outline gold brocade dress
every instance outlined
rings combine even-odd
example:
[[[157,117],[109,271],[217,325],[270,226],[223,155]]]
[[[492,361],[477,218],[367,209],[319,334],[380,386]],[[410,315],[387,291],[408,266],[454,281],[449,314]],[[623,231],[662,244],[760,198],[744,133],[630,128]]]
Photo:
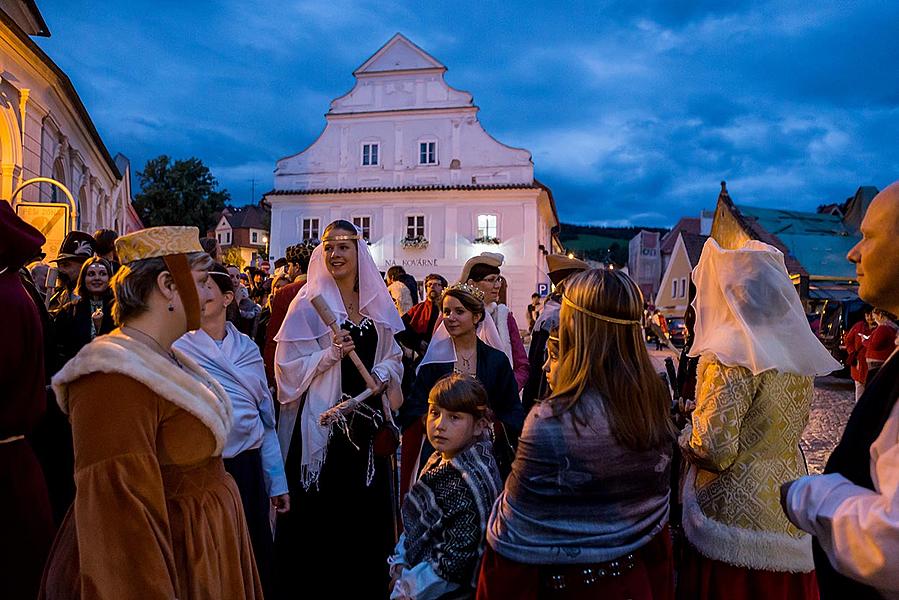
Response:
[[[75,455],[76,498],[57,536],[44,576],[41,598],[190,599],[259,599],[262,594],[237,485],[223,468],[221,450],[231,406],[220,407],[217,389],[201,379],[204,373],[186,358],[183,372],[158,355],[149,356],[128,337],[116,332],[93,341],[54,380],[57,395],[72,421]],[[114,367],[97,363],[115,360],[117,354],[129,364]],[[108,346],[92,354],[92,345]]]

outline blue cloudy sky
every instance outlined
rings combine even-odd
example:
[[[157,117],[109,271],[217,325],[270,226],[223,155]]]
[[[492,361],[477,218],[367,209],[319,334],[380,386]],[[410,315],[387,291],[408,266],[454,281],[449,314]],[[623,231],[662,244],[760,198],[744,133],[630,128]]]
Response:
[[[378,2],[347,0],[131,0],[127,1],[43,0],[38,3],[53,35],[39,44],[69,74],[112,153],[126,153],[137,171],[156,154],[202,158],[238,203],[250,202],[252,177],[258,195],[271,188],[275,160],[303,149],[321,133],[329,101],[353,87],[352,71],[399,30],[449,67],[447,82],[473,94],[485,128],[503,142],[531,150],[537,177],[552,187],[563,221],[576,223],[666,225],[713,205],[723,178],[737,203],[805,209],[847,198],[860,185],[885,186],[899,176],[899,1],[656,2],[652,1],[538,3],[533,1]]]

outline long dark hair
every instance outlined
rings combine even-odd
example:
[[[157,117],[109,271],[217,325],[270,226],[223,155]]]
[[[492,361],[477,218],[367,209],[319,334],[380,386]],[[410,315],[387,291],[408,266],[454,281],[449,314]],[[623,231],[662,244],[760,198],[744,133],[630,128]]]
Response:
[[[93,256],[84,261],[80,270],[75,288],[75,294],[83,298],[87,293],[85,286],[85,281],[88,268],[93,265],[98,264],[105,268],[108,276],[108,285],[107,290],[100,296],[104,297],[111,296],[111,284],[113,275],[113,271],[110,262],[99,256]]]

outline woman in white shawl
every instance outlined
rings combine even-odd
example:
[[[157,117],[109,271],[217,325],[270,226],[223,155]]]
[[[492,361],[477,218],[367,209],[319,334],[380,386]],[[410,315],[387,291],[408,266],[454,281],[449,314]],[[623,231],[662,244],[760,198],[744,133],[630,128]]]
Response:
[[[690,465],[683,491],[683,527],[688,542],[678,577],[680,598],[757,598],[811,600],[819,597],[813,570],[811,538],[789,523],[780,508],[779,485],[807,473],[798,442],[808,421],[815,375],[823,375],[840,368],[810,330],[797,293],[785,268],[783,254],[772,246],[754,240],[735,250],[723,249],[710,238],[692,275],[697,291],[695,337],[689,356],[698,356],[696,407],[680,441]]]
[[[270,515],[272,505],[280,513],[288,511],[290,504],[283,460],[277,438],[272,398],[267,385],[262,357],[256,344],[226,319],[227,308],[234,299],[234,288],[227,269],[217,263],[210,270],[212,301],[206,305],[201,318],[201,329],[187,333],[176,341],[173,346],[196,361],[227,392],[233,407],[232,422],[223,452],[225,469],[233,476],[239,489],[264,593],[268,596],[272,591],[273,543]]]
[[[280,405],[279,434],[293,506],[291,512],[279,516],[276,531],[277,588],[281,598],[315,586],[326,587],[334,598],[386,598],[388,584],[387,559],[395,543],[394,506],[390,482],[392,467],[388,456],[378,456],[373,439],[384,422],[381,396],[366,399],[340,426],[322,427],[319,420],[322,413],[339,403],[343,394],[354,396],[365,390],[364,382],[348,355],[353,349],[384,390],[392,410],[401,406],[402,353],[393,336],[405,328],[360,232],[350,223],[340,220],[330,224],[310,259],[307,282],[294,300],[276,337],[275,371]],[[310,302],[319,296],[328,304],[342,330],[333,335]]]

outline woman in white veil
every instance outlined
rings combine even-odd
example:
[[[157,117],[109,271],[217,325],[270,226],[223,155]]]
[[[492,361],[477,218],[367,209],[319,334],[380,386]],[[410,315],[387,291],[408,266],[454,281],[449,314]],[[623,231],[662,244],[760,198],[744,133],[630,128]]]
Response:
[[[690,464],[683,490],[683,526],[687,541],[678,583],[684,598],[750,597],[807,600],[818,597],[809,536],[790,524],[780,508],[779,485],[807,473],[798,443],[809,417],[814,378],[841,368],[811,332],[798,296],[785,267],[782,253],[770,245],[751,240],[738,250],[726,250],[709,238],[693,275],[697,293],[693,306],[696,313],[695,340],[689,355],[698,357],[696,407],[679,441]]]
[[[278,430],[293,507],[289,513],[279,516],[276,531],[277,585],[280,598],[295,595],[298,589],[307,589],[314,580],[326,586],[337,598],[385,597],[389,580],[385,563],[395,543],[394,504],[390,481],[391,464],[388,456],[378,456],[374,438],[384,425],[381,396],[366,399],[340,426],[324,427],[318,422],[321,414],[338,403],[344,395],[355,396],[367,388],[348,354],[354,350],[376,380],[381,382],[392,411],[402,404],[400,385],[402,378],[401,351],[393,336],[405,329],[360,232],[347,221],[335,221],[325,229],[322,242],[311,255],[306,283],[292,302],[276,339],[275,371],[281,408]],[[333,335],[310,302],[320,296],[335,315],[341,332]],[[352,574],[348,578],[345,560],[352,559]]]
[[[494,451],[503,478],[509,472],[516,442],[524,420],[524,413],[513,372],[506,355],[499,349],[499,338],[492,320],[485,314],[484,295],[477,287],[462,283],[446,288],[441,299],[442,320],[418,369],[414,385],[401,413],[401,423],[404,427],[401,496],[407,490],[433,450],[424,435],[423,418],[426,414],[429,392],[438,380],[454,371],[469,375],[481,381],[487,391],[489,405],[494,417]]]

